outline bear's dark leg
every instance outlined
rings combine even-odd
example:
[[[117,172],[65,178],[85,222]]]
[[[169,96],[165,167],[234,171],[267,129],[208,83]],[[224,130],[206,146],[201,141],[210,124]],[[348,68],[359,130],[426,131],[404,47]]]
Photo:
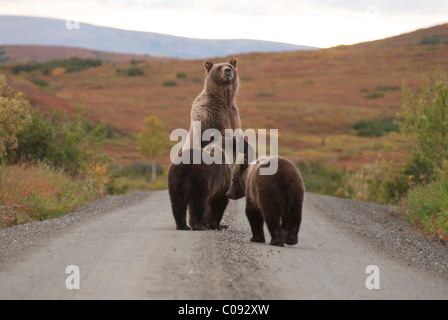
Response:
[[[285,240],[287,238],[288,230],[288,225],[287,221],[286,216],[282,216],[281,219],[281,224],[282,238]]]
[[[286,215],[287,221],[287,235],[285,241],[286,244],[290,245],[294,245],[298,243],[298,235],[300,227],[302,215],[302,205],[303,204],[299,203],[292,206],[289,211]]]
[[[269,216],[271,217],[266,217],[266,223],[271,236],[271,240],[270,244],[276,246],[284,246],[284,243],[282,231],[280,224],[280,220],[278,216]]]
[[[172,202],[172,210],[176,224],[176,229],[179,230],[191,230],[191,228],[187,226],[186,219],[187,204],[181,203],[181,201],[174,201],[176,202]]]
[[[214,199],[210,199],[207,204],[206,216],[208,227],[213,230],[215,229],[220,230],[228,228],[228,226],[220,224],[225,210],[228,204],[229,200],[225,195],[223,197],[219,197]]]
[[[261,212],[257,209],[254,208],[247,204],[246,207],[246,215],[249,221],[251,227],[252,235],[253,235],[251,239],[249,240],[252,242],[259,242],[264,243],[265,241],[265,237],[263,227],[263,222],[264,224],[263,218]]]
[[[270,244],[277,246],[284,246],[284,239],[282,231],[281,222],[282,215],[283,217],[281,204],[275,201],[271,200],[269,201],[265,201],[262,205],[263,215],[265,219],[267,226],[271,236],[271,240]]]
[[[194,230],[207,230],[206,226],[204,224],[205,204],[205,199],[192,199],[189,204],[189,223],[190,227]]]
[[[168,187],[171,205],[172,211],[175,221],[177,230],[191,230],[191,228],[187,226],[186,218],[187,212],[187,203],[185,194],[185,190],[183,189],[182,184],[178,183],[175,177],[177,177],[179,173],[179,167],[175,166],[171,166],[169,169],[168,180]]]

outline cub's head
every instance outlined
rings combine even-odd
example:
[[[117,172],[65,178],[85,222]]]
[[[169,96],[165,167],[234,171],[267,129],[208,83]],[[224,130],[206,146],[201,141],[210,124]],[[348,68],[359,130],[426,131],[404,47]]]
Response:
[[[231,59],[229,63],[225,63],[213,64],[211,61],[207,60],[204,62],[204,66],[207,72],[207,84],[212,84],[220,86],[238,85],[238,74],[237,70],[238,60],[234,58],[235,59]]]
[[[241,198],[245,197],[246,182],[247,176],[247,171],[248,166],[246,162],[245,164],[235,164],[232,174],[231,186],[230,187],[226,194],[227,198],[234,200],[237,200]]]

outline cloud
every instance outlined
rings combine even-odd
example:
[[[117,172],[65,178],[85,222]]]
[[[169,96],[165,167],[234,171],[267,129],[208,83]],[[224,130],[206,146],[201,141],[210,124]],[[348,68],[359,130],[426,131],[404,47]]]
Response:
[[[230,0],[194,0],[190,1],[191,7],[198,9],[206,6],[216,12],[251,15],[273,15],[302,12],[307,8],[312,7],[320,8],[325,11],[328,10],[343,10],[353,12],[362,13],[369,7],[377,7],[383,12],[403,15],[408,13],[429,14],[438,13],[442,10],[448,10],[448,1],[444,0],[427,0],[425,1],[419,0],[325,0]],[[183,1],[167,1],[167,4],[171,3],[175,8],[175,3],[179,3],[179,8]]]
[[[372,40],[411,31],[420,28],[447,22],[448,12],[448,1],[444,0],[355,0],[191,0],[64,0],[15,0],[0,0],[0,14],[28,15],[73,20],[99,25],[132,30],[156,32],[188,37],[216,39],[247,38],[326,47]]]
[[[416,13],[425,14],[437,13],[448,8],[448,1],[444,0],[428,0],[424,1],[420,0],[313,0],[304,2],[311,2],[317,6],[338,9],[343,9],[356,12],[363,12],[368,6],[374,6],[378,8],[383,12],[398,14]],[[300,3],[305,1],[296,1]]]
[[[198,10],[202,10],[206,9],[218,13],[229,14],[227,13],[253,15],[269,15],[296,12],[311,6],[320,7],[325,10],[329,9],[338,10],[340,9],[355,12],[363,12],[368,6],[375,6],[386,12],[403,14],[410,13],[428,14],[435,13],[448,9],[448,1],[444,0],[393,0],[289,0],[175,0],[79,0],[75,1],[71,0],[61,0],[57,1],[47,0],[36,1],[32,0],[0,0],[0,7],[15,5],[22,8],[25,12],[36,6],[47,9],[66,7],[86,8],[91,6],[96,7],[103,7],[106,13],[109,7],[159,9],[183,9],[188,8]]]

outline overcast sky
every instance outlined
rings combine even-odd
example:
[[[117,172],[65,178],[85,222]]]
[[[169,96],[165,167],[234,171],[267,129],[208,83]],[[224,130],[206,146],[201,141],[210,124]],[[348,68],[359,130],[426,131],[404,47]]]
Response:
[[[89,0],[0,0],[0,15],[25,15],[74,20],[92,24],[132,30],[156,32],[194,38],[223,39],[258,39],[321,47],[328,47],[344,44],[349,44],[378,39],[448,22],[448,0],[313,0],[196,0]]]

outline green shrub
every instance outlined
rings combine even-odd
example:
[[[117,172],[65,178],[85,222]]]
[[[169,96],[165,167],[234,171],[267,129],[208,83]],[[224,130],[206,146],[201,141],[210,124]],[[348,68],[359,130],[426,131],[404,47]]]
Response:
[[[45,87],[49,86],[49,82],[43,79],[35,78],[31,78],[30,81],[39,86]]]
[[[18,137],[19,141],[18,147],[8,155],[9,163],[17,163],[21,161],[30,162],[35,162],[39,161],[47,163],[59,168],[65,168],[66,171],[76,174],[81,167],[85,158],[79,146],[82,140],[81,136],[62,123],[54,116],[50,118],[46,118],[37,111],[32,112],[32,120],[30,124],[25,127]]]
[[[138,65],[140,63],[145,62],[142,60],[131,59],[130,63],[133,65]]]
[[[403,87],[404,104],[401,113],[394,123],[389,120],[358,121],[353,127],[361,135],[372,136],[379,135],[383,132],[394,131],[401,132],[390,137],[394,137],[388,145],[388,150],[402,154],[406,154],[406,158],[401,160],[398,165],[392,161],[383,166],[372,171],[369,180],[370,186],[363,186],[366,191],[362,193],[362,197],[368,199],[374,199],[379,202],[389,204],[398,204],[407,194],[414,195],[412,205],[405,203],[405,210],[412,211],[412,207],[417,200],[421,198],[423,191],[419,191],[414,194],[414,190],[424,190],[429,191],[432,187],[425,188],[425,185],[439,182],[441,172],[445,172],[448,161],[448,80],[446,74],[440,69],[436,76],[434,89],[426,84],[416,97],[407,86]],[[428,200],[433,196],[428,194]],[[424,217],[418,214],[413,216]]]
[[[377,137],[381,136],[385,133],[390,132],[399,132],[399,125],[395,124],[393,119],[385,119],[383,120],[361,120],[355,123],[352,128],[357,131],[357,136],[369,137],[373,137],[373,136]]]
[[[22,64],[18,64],[14,66],[13,66],[11,70],[13,74],[18,74],[21,72],[29,73],[40,68],[41,65],[34,62],[29,62],[31,63]]]
[[[161,177],[164,173],[164,168],[160,164],[156,163],[156,171],[160,179],[153,181],[152,178],[152,163],[143,162],[139,163],[135,163],[127,166],[115,166],[110,168],[110,181],[107,187],[107,192],[110,194],[121,194],[141,190],[161,190],[167,188],[166,177]]]
[[[126,73],[129,76],[143,76],[144,74],[144,70],[142,68],[138,67],[132,67],[128,69]]]
[[[420,43],[420,45],[436,45],[440,43],[441,43],[441,41],[440,36],[436,35],[431,35],[433,36],[424,36]]]
[[[187,76],[185,72],[178,72],[177,74],[177,78],[187,78]]]
[[[41,63],[31,62],[23,64],[18,64],[12,67],[12,73],[17,74],[21,72],[29,73],[33,71],[38,70],[44,75],[48,75],[53,70],[57,68],[64,68],[68,72],[74,72],[84,70],[89,68],[101,66],[102,62],[99,60],[93,59],[89,59],[72,58],[68,59],[55,59],[47,62]]]
[[[80,126],[81,131],[83,131],[88,135],[94,138],[99,140],[112,139],[114,138],[114,131],[112,127],[103,122],[100,122],[96,124],[92,124],[87,121],[83,120],[78,120],[78,126]]]
[[[411,186],[412,180],[411,176],[407,176],[404,174],[399,174],[390,179],[388,179],[382,182],[382,187],[383,193],[382,191],[381,198],[383,203],[394,204],[399,202],[402,198],[409,190]]]
[[[384,94],[380,92],[371,92],[364,96],[364,98],[369,99],[375,99],[379,98],[384,97]]]
[[[432,234],[436,234],[444,238],[448,233],[448,172],[445,172],[441,177],[441,178],[426,185],[421,185],[414,188],[408,193],[408,198],[403,203],[406,218],[413,224],[422,226],[425,231]]]
[[[178,85],[177,84],[175,81],[169,80],[167,80],[163,82],[163,86],[169,87],[173,87]]]
[[[126,166],[111,168],[112,177],[115,178],[126,176],[126,177],[137,178],[143,178],[150,182],[152,175],[152,163],[140,162],[141,163],[136,163]],[[157,175],[162,175],[164,172],[163,166],[157,163],[156,168]]]
[[[31,120],[30,111],[30,103],[24,98],[22,93],[15,91],[7,85],[5,76],[0,74],[0,163],[6,154],[18,147],[18,136],[25,126],[29,124]]]
[[[434,88],[430,88],[427,83],[422,89],[421,96],[415,97],[406,85],[403,90],[405,101],[399,123],[400,129],[409,139],[408,143],[399,149],[412,155],[411,162],[406,163],[409,168],[413,167],[418,169],[417,174],[425,174],[427,183],[437,177],[435,174],[439,168],[443,171],[446,161],[448,161],[448,77],[442,70],[438,70]]]
[[[375,89],[378,91],[401,91],[401,87],[397,86],[379,86]]]
[[[109,127],[101,123],[94,126],[84,121],[67,121],[63,122],[54,115],[50,117],[43,115],[37,111],[32,112],[31,121],[22,131],[18,136],[18,147],[7,155],[8,163],[13,164],[23,162],[42,162],[64,170],[74,175],[78,174],[81,168],[85,167],[89,163],[98,161],[102,162],[103,155],[97,150],[101,149],[94,143],[104,140],[107,136],[111,134]]]
[[[320,194],[331,195],[341,197],[349,197],[352,192],[352,190],[347,189],[347,177],[344,172],[336,168],[331,167],[322,162],[316,161],[307,162],[301,161],[297,166],[302,175],[306,189],[309,192]]]
[[[275,97],[275,94],[268,92],[260,92],[256,94],[257,96],[262,97]]]
[[[114,195],[118,195],[125,194],[129,191],[130,187],[128,184],[121,185],[117,185],[117,182],[116,184],[114,179],[107,187],[106,192],[107,190],[107,194]]]

